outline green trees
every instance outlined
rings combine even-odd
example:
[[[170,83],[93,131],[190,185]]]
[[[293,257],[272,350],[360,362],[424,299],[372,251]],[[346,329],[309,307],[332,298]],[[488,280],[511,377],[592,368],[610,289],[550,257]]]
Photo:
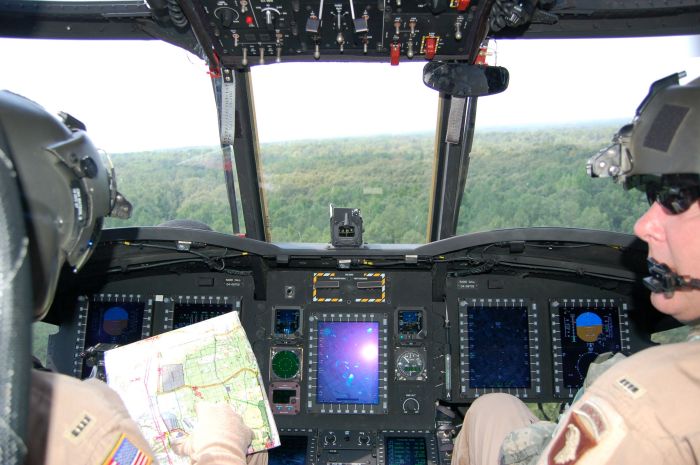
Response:
[[[362,209],[365,226],[364,240],[373,243],[421,243],[425,241],[433,174],[433,136],[428,134],[265,144],[261,146],[262,183],[267,203],[272,240],[276,242],[329,242],[329,204]],[[647,208],[641,194],[629,194],[609,180],[590,180],[585,171],[585,160],[608,143],[617,126],[609,125],[580,128],[561,128],[479,132],[475,138],[469,172],[458,224],[459,234],[503,228],[546,226],[578,227],[631,232],[635,219]],[[108,220],[108,226],[154,225],[173,218],[198,219],[220,232],[231,233],[230,216],[219,148],[214,147],[113,155],[120,189],[134,204],[134,216],[127,222]]]

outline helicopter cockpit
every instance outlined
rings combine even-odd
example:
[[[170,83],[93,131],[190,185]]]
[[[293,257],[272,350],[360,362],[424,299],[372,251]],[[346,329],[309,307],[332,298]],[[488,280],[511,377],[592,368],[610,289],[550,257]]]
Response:
[[[399,465],[449,465],[460,418],[473,400],[492,391],[510,393],[551,415],[574,397],[596,355],[606,352],[634,353],[659,342],[651,336],[679,325],[653,308],[641,280],[647,273],[647,246],[632,235],[633,222],[645,208],[644,201],[586,178],[585,163],[631,115],[653,80],[684,69],[690,78],[700,75],[698,58],[700,2],[619,2],[538,0],[120,0],[90,1],[4,0],[0,5],[0,57],[5,58],[0,85],[83,120],[94,141],[111,153],[123,193],[135,204],[131,220],[108,219],[90,260],[79,272],[64,268],[48,317],[34,325],[34,352],[50,369],[79,378],[99,375],[101,350],[155,336],[232,311],[238,313],[256,357],[283,445],[270,453],[270,463]],[[369,336],[370,354],[334,343],[331,334],[355,339]],[[371,359],[372,363],[349,367],[349,360]],[[595,114],[596,124],[576,125]],[[359,388],[353,378],[373,380]]]

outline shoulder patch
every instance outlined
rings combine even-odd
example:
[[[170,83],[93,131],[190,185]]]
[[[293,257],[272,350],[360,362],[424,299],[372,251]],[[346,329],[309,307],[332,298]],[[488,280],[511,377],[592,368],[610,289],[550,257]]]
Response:
[[[141,450],[137,447],[123,434],[122,434],[110,453],[105,460],[102,465],[152,465],[152,459],[149,454]]]
[[[636,399],[644,395],[646,391],[643,387],[634,381],[628,376],[623,376],[616,381],[616,385],[623,390],[626,394],[634,399]]]
[[[64,436],[70,441],[74,443],[77,443],[85,437],[85,433],[93,428],[96,422],[96,418],[91,414],[85,411],[83,411],[70,425]]]
[[[556,465],[593,464],[607,463],[608,458],[612,457],[620,443],[627,433],[627,429],[622,418],[607,402],[598,398],[590,398],[582,402],[575,404],[559,429],[550,445],[538,462],[538,464]]]
[[[599,436],[592,426],[593,422],[589,419],[587,414],[579,410],[573,410],[566,424],[562,429],[554,441],[552,447],[549,452],[548,461],[548,465],[571,465],[577,463],[578,459],[590,449],[596,446],[598,442]]]

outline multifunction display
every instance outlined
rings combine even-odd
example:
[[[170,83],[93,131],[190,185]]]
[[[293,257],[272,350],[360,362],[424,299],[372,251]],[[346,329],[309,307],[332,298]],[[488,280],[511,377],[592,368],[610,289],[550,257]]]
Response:
[[[80,296],[77,301],[77,326],[73,370],[73,375],[77,377],[86,377],[90,372],[90,368],[84,362],[82,354],[85,350],[100,344],[108,344],[125,345],[150,336],[153,307],[153,299],[146,299],[138,294],[118,294],[98,294],[91,296]]]
[[[520,397],[534,397],[540,390],[539,361],[537,355],[538,350],[536,305],[525,299],[459,299],[461,395],[465,397],[476,397],[487,392],[507,392]]]
[[[553,349],[554,353],[555,394],[564,397],[572,397],[582,385],[590,365],[599,355],[607,352],[628,354],[630,350],[629,345],[627,309],[626,304],[610,299],[559,299],[550,301]]]
[[[268,450],[268,465],[306,465],[308,441],[307,436],[280,435],[281,446]]]
[[[309,345],[308,410],[312,412],[331,413],[385,413],[387,408],[386,385],[386,372],[387,320],[385,314],[363,313],[315,313],[310,316]]]
[[[240,311],[241,307],[240,298],[235,296],[173,296],[173,298],[164,298],[164,315],[163,330],[167,331],[184,327],[219,316],[232,311]]]

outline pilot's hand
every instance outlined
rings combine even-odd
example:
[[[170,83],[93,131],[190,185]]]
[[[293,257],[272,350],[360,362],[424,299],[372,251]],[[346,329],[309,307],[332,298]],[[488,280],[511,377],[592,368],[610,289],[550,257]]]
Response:
[[[196,426],[190,435],[172,441],[171,446],[176,454],[190,457],[192,464],[199,465],[246,465],[246,452],[254,434],[243,422],[242,418],[234,412],[228,404],[217,404],[201,401],[195,405],[198,421]]]

